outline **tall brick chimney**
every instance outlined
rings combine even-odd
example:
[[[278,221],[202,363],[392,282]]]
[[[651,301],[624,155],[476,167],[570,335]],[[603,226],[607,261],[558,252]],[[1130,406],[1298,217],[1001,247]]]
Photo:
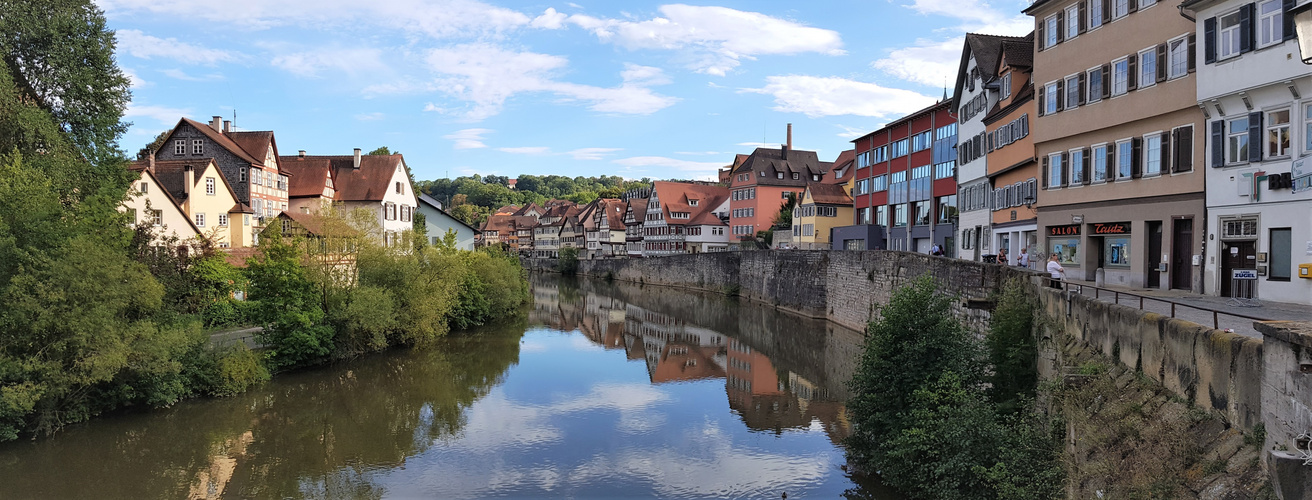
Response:
[[[211,128],[216,132],[223,132],[222,125],[223,120],[221,116],[212,116],[212,120],[210,123]]]
[[[788,149],[790,150],[793,148],[792,133],[792,124],[788,122],[787,126],[787,130],[786,141]]]

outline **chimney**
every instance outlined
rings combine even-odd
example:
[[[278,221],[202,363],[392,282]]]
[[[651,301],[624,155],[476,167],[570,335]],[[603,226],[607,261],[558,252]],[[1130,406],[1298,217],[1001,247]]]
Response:
[[[787,133],[786,138],[787,148],[791,150],[793,146],[792,137],[792,124],[788,122],[787,127]]]
[[[298,153],[298,158],[303,159],[305,158],[306,154],[306,150],[299,150]]]
[[[223,120],[221,116],[212,116],[212,120],[210,123],[211,128],[216,132],[223,132],[221,124]]]
[[[354,148],[354,159],[353,168],[357,170],[360,168],[361,160],[361,148]]]
[[[189,201],[190,197],[189,196],[194,184],[194,168],[190,165],[186,165],[183,167],[184,173],[184,191]]]
[[[147,168],[153,175],[155,172],[155,157],[153,151],[152,154],[148,155],[147,160]]]
[[[231,131],[231,121],[227,120],[223,120],[223,131],[225,134]]]

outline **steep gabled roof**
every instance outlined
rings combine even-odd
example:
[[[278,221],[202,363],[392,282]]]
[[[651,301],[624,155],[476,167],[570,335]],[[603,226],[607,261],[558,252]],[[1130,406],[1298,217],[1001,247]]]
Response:
[[[183,219],[187,220],[188,226],[192,228],[197,235],[204,235],[204,232],[197,227],[192,219],[182,209],[181,202],[173,197],[170,193],[168,189],[164,187],[159,178],[147,169],[133,170],[141,173],[143,178],[148,176],[152,179],[152,183],[161,190],[164,195],[172,202],[172,209],[180,213]]]
[[[261,163],[267,156],[271,147],[273,147],[274,136],[272,131],[231,131],[224,134],[245,151],[253,157],[259,159]]]
[[[218,131],[206,124],[183,117],[180,121],[179,125],[186,124],[198,130],[208,137],[216,144],[222,147],[241,159],[255,165],[263,166],[263,160],[264,156],[255,157],[227,136]],[[176,131],[178,127],[173,128]]]
[[[994,73],[995,75],[999,73],[1003,64],[1016,68],[1020,68],[1029,69],[1033,67],[1034,39],[1035,34],[1032,30],[1029,34],[1019,40],[1014,40],[1010,39],[1003,41],[1001,49],[1002,53],[998,60]]]
[[[828,172],[822,177],[822,182],[833,184],[842,184],[848,182],[855,174],[854,163],[855,165],[855,149],[844,151],[836,158]],[[837,177],[841,173],[843,177]]]
[[[813,182],[808,184],[807,188],[814,203],[822,205],[853,205],[853,200],[841,184],[829,184],[821,182]]]
[[[733,171],[734,174],[751,173],[754,182],[759,185],[793,186],[801,187],[811,180],[812,175],[824,175],[831,167],[832,163],[819,161],[816,152],[792,149],[787,150],[766,148],[758,148]],[[778,178],[777,173],[784,173],[782,180]],[[792,173],[798,174],[798,179],[792,179]],[[756,172],[766,172],[763,177]]]
[[[716,185],[686,183],[663,181],[655,181],[653,185],[653,191],[660,202],[666,223],[670,225],[685,225],[699,218],[702,213],[712,211],[722,203],[729,195],[729,191],[727,187]],[[671,217],[671,212],[684,212],[689,213],[689,219],[675,219]],[[697,206],[691,206],[690,200],[697,200]]]
[[[185,185],[185,168],[190,165],[194,171],[192,191],[195,191],[200,184],[206,171],[211,168],[218,171],[218,167],[212,158],[199,158],[182,160],[155,160],[152,175],[161,186],[180,207],[188,198],[188,191]],[[236,203],[228,212],[254,213],[248,206],[242,204],[224,175],[219,171],[217,177],[222,185]],[[150,170],[150,160],[139,160],[131,163],[129,169],[135,171]]]
[[[280,169],[289,175],[288,198],[320,197],[329,179],[333,175],[330,160],[326,157],[310,157],[288,156],[279,158]]]
[[[407,168],[401,154],[391,155],[362,155],[359,169],[354,168],[354,155],[330,156],[312,156],[279,158],[283,163],[300,165],[289,170],[296,173],[302,169],[330,169],[336,190],[334,198],[337,201],[356,201],[381,202],[387,194],[397,165]],[[322,189],[324,179],[323,175],[330,175],[325,171],[314,175],[318,178],[318,189]],[[296,183],[303,188],[310,185],[310,181]]]
[[[963,45],[962,53],[956,78],[954,93],[951,100],[951,109],[958,109],[965,85],[966,79],[970,77],[967,70],[969,66],[968,61],[973,56],[976,62],[976,67],[980,73],[984,83],[990,82],[996,76],[997,64],[1002,52],[1002,42],[1007,41],[1020,41],[1024,37],[1016,37],[971,33],[967,33]]]

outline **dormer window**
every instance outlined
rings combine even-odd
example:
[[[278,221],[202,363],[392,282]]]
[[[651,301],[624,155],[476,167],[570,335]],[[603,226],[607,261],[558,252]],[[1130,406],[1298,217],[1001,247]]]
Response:
[[[814,175],[813,173],[812,178],[813,181],[818,181],[820,180],[820,176],[818,175]],[[841,173],[837,175],[837,177],[841,177]]]
[[[776,175],[777,175],[777,179],[783,179],[784,177],[784,176],[783,172],[777,172]]]
[[[698,201],[700,200],[690,199],[689,201],[689,205],[694,207],[697,206],[698,206]]]
[[[793,180],[798,180],[799,178],[799,174],[795,172],[791,174],[792,181]]]
[[[765,177],[765,175],[766,175],[764,171],[761,171],[759,175],[761,177]]]

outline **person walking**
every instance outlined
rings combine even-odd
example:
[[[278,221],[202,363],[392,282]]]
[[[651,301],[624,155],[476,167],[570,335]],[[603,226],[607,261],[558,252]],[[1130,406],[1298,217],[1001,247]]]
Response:
[[[1008,257],[1006,247],[999,250],[997,256],[997,260],[999,264],[1006,265],[1011,265]]]
[[[1065,278],[1064,269],[1059,262],[1059,255],[1055,253],[1052,253],[1049,258],[1046,269],[1050,276],[1050,281],[1049,286],[1053,288],[1061,288],[1061,283]]]
[[[1020,250],[1020,254],[1018,258],[1018,263],[1016,264],[1020,267],[1028,268],[1029,264],[1029,256],[1027,252],[1027,248],[1022,247]]]

